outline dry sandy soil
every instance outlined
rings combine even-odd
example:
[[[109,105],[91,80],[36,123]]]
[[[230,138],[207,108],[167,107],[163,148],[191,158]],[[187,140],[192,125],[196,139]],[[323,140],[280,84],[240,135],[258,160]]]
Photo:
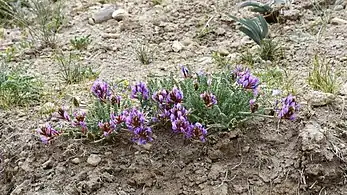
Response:
[[[64,194],[68,195],[81,194],[105,195],[110,194],[124,195],[129,194],[168,195],[184,194],[219,195],[235,194],[246,195],[292,195],[296,194],[309,195],[347,195],[347,117],[345,109],[346,93],[345,74],[341,75],[342,89],[329,104],[325,103],[327,94],[318,95],[307,84],[308,73],[311,68],[311,60],[316,50],[322,51],[336,69],[347,72],[347,22],[347,11],[343,1],[331,2],[329,15],[334,19],[328,23],[326,29],[317,41],[318,25],[314,25],[320,18],[311,1],[296,1],[285,13],[286,22],[271,25],[271,36],[278,40],[285,49],[285,58],[276,64],[295,76],[294,86],[297,92],[302,108],[298,118],[295,122],[282,122],[278,129],[275,119],[257,119],[232,131],[209,134],[207,143],[197,143],[187,142],[173,135],[167,130],[155,130],[157,138],[152,144],[145,147],[135,145],[121,134],[114,143],[93,143],[85,140],[60,137],[48,146],[42,144],[37,136],[31,134],[40,124],[53,119],[48,116],[38,114],[43,105],[20,109],[0,110],[0,194],[18,195],[23,194]],[[112,19],[100,24],[90,24],[89,19],[94,13],[101,9],[103,5],[89,0],[72,0],[66,7],[69,23],[58,35],[60,48],[69,51],[69,40],[75,36],[91,34],[92,43],[83,55],[85,64],[89,64],[101,71],[100,78],[107,80],[126,78],[132,81],[145,80],[148,75],[166,75],[173,71],[176,75],[179,64],[189,65],[196,70],[201,69],[211,71],[219,70],[211,57],[212,51],[221,51],[226,53],[233,59],[238,58],[245,48],[251,48],[256,45],[237,30],[227,14],[249,16],[253,13],[244,11],[238,12],[236,6],[238,2],[231,0],[166,0],[160,5],[153,5],[151,1],[141,0],[121,0],[116,3],[118,8],[125,9],[130,15],[118,21]],[[57,93],[64,87],[69,96],[77,96],[83,103],[90,99],[89,91],[92,81],[74,85],[67,86],[58,80],[57,69],[50,49],[43,49],[34,54],[24,53],[20,60],[26,60],[31,62],[29,71],[43,79],[50,90]],[[153,63],[147,65],[142,65],[133,51],[139,42],[147,44],[155,50]],[[210,18],[209,27],[211,32],[201,39],[197,39],[196,35]],[[172,46],[174,41],[178,41],[183,45],[180,51],[174,51]],[[7,41],[17,34],[15,29],[8,29]],[[265,63],[254,66],[255,70],[265,69]],[[64,97],[60,101],[51,100],[55,105],[69,98]]]

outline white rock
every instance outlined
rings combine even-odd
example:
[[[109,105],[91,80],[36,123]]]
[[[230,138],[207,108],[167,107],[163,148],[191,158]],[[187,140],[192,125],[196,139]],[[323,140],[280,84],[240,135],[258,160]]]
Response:
[[[128,14],[126,10],[122,9],[119,9],[115,10],[112,14],[112,18],[118,21],[123,20]]]
[[[340,91],[338,92],[342,95],[347,96],[347,81],[346,83],[342,85]]]
[[[203,58],[199,59],[199,63],[202,65],[206,65],[214,63],[213,62],[213,58],[211,57],[201,57]]]
[[[93,166],[97,166],[101,161],[101,157],[99,157],[99,156],[95,154],[92,154],[88,157],[87,162],[87,163]]]
[[[80,163],[80,159],[79,158],[75,158],[70,161],[75,164],[79,164]]]
[[[317,122],[313,121],[312,121],[306,125],[299,133],[299,137],[302,138],[302,150],[304,151],[311,150],[317,147],[317,144],[323,140],[325,136],[321,127]]]
[[[178,52],[182,50],[184,48],[183,44],[178,41],[174,41],[172,45],[172,49],[174,52]]]
[[[334,17],[336,18],[331,19],[331,24],[339,25],[343,24],[347,24],[347,20],[342,19],[340,18]]]
[[[334,8],[335,11],[340,11],[344,9],[343,5],[336,5]]]
[[[108,6],[101,9],[101,10],[94,15],[92,21],[93,19],[93,22],[97,24],[100,23],[104,22],[112,18],[113,12],[114,14],[115,8],[112,6]],[[88,22],[91,23],[91,21]]]
[[[315,106],[324,106],[331,103],[335,100],[335,95],[330,93],[326,93],[318,91],[313,91],[313,92],[309,94],[306,98],[310,105]]]

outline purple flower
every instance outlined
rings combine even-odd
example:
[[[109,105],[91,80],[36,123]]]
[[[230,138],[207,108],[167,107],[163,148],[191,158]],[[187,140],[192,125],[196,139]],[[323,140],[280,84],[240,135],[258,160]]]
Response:
[[[50,124],[46,123],[47,124],[43,127],[37,129],[36,132],[40,134],[40,138],[43,143],[46,144],[47,144],[53,139],[57,136],[61,135],[60,134],[59,132],[52,128]]]
[[[140,97],[138,95],[140,94],[142,99],[144,100],[148,100],[149,96],[149,91],[145,83],[141,82],[138,83],[134,86],[132,88],[131,98],[136,98],[136,99]]]
[[[184,78],[190,78],[191,76],[189,72],[188,68],[184,67],[186,66],[181,65],[181,71],[183,74]]]
[[[135,108],[133,108],[129,113],[127,117],[125,122],[127,127],[133,134],[133,141],[138,143],[140,144],[144,144],[153,140],[152,137],[152,132],[151,128],[146,126],[145,123],[145,118],[142,112],[139,111]]]
[[[100,80],[96,80],[93,85],[91,89],[91,91],[93,94],[95,96],[100,100],[104,102],[106,101],[107,97],[109,97],[111,94],[109,87],[107,83]]]
[[[170,119],[171,121],[175,121],[177,119],[181,119],[181,117],[187,118],[187,113],[188,113],[186,109],[179,103],[177,105],[176,103],[172,109],[171,109],[169,113],[170,113]]]
[[[231,73],[233,79],[236,79],[242,76],[248,69],[244,70],[242,66],[236,66],[235,71],[234,69]]]
[[[176,133],[180,133],[184,134],[186,138],[190,137],[188,136],[191,131],[192,126],[191,125],[189,121],[188,121],[186,117],[180,116],[182,117],[175,118],[175,119],[171,121],[172,127],[173,132]]]
[[[145,118],[142,112],[141,112],[135,108],[133,108],[128,114],[125,120],[125,123],[128,129],[132,131],[139,127],[143,127],[144,126]]]
[[[99,122],[98,125],[101,130],[102,130],[103,134],[105,137],[112,133],[115,129],[116,126],[115,125],[112,121],[108,122],[103,122],[105,123]]]
[[[178,88],[174,87],[167,97],[167,99],[168,103],[172,103],[174,104],[181,103],[183,99],[183,95],[182,90],[181,92]]]
[[[281,109],[278,109],[278,105],[279,103],[277,100],[276,107],[276,111],[280,119],[284,119],[295,120],[296,114],[296,113],[299,109],[299,104],[297,104],[295,96],[292,96],[292,94],[289,94],[286,98],[282,99],[281,105]]]
[[[148,142],[152,142],[153,140],[152,135],[152,131],[150,127],[141,127],[134,129],[133,133],[134,133],[132,140],[134,142],[138,142],[136,143],[143,145],[141,144],[146,144]]]
[[[237,82],[245,89],[249,89],[253,90],[254,95],[257,96],[258,94],[258,89],[257,89],[260,83],[258,78],[252,75],[251,75],[249,70],[246,70],[246,72],[242,74],[242,76],[238,78]]]
[[[201,140],[203,142],[205,142],[205,136],[207,135],[207,131],[201,124],[197,122],[197,123],[194,124],[190,129],[190,131],[187,136],[190,138],[196,139],[197,138]]]
[[[59,118],[63,119],[67,121],[71,121],[70,115],[66,112],[66,111],[63,107],[58,109]]]
[[[199,96],[203,99],[203,100],[206,106],[209,107],[210,107],[217,104],[217,101],[215,95],[211,94],[213,93],[204,92],[204,93]]]
[[[126,116],[127,118],[128,113],[125,109],[122,113],[116,116],[117,115],[111,114],[110,116],[112,123],[116,124],[114,125],[120,124],[126,121]]]
[[[79,125],[82,129],[82,133],[85,134],[88,129],[87,128],[85,120],[86,114],[84,111],[76,111],[72,114],[74,115],[74,120],[72,122],[72,126],[74,127],[78,127]]]
[[[152,96],[152,99],[156,102],[160,104],[164,104],[167,103],[167,99],[169,92],[165,89],[163,89],[159,91],[154,93]]]

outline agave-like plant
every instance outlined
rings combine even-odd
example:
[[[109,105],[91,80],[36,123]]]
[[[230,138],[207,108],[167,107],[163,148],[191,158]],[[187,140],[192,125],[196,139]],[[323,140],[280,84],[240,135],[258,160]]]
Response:
[[[250,19],[244,18],[238,19],[237,17],[231,16],[230,17],[241,24],[239,30],[248,36],[259,45],[261,45],[263,40],[267,37],[269,32],[268,25],[266,21],[263,16],[258,16],[255,18]]]

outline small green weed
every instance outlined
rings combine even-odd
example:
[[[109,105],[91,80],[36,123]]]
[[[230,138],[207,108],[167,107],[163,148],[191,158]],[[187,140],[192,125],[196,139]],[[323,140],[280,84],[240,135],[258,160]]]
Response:
[[[291,75],[286,71],[278,67],[270,67],[265,70],[260,72],[256,74],[254,74],[258,76],[262,83],[266,83],[262,90],[267,94],[271,95],[275,89],[281,91],[281,93],[285,95],[290,94],[296,94],[296,92],[294,89],[294,77]]]
[[[24,106],[32,104],[39,102],[40,98],[40,93],[42,85],[38,79],[32,76],[25,74],[25,69],[17,67],[10,67],[5,63],[1,63],[0,66],[1,71],[0,72],[0,108],[9,108],[15,106]]]
[[[11,62],[13,59],[16,52],[16,48],[13,46],[9,47],[8,46],[4,52],[0,52],[0,59],[6,63]]]
[[[212,58],[217,65],[219,67],[224,68],[228,66],[228,64],[229,66],[231,62],[230,61],[227,57],[227,56],[220,54],[222,53],[217,52],[213,52],[212,54]]]
[[[70,41],[70,43],[75,49],[80,50],[86,50],[88,46],[91,42],[90,35],[86,35],[88,36],[81,36],[79,37],[75,36],[73,40],[72,38]]]
[[[339,83],[337,79],[337,76],[330,64],[330,63],[325,60],[324,58],[320,60],[318,55],[317,53],[314,57],[312,64],[313,64],[313,68],[311,72],[309,73],[308,82],[309,84],[313,89],[322,91],[326,93],[335,93],[338,91],[339,87]]]
[[[279,58],[282,53],[281,52],[281,48],[278,43],[274,41],[271,39],[264,39],[261,44],[258,53],[259,51],[259,55],[263,60],[267,60],[274,61]]]
[[[9,4],[0,5],[3,11],[8,15],[14,20],[16,24],[27,29],[31,37],[35,40],[39,41],[43,47],[47,47],[46,46],[50,47],[55,48],[57,43],[56,36],[57,33],[61,28],[65,21],[65,15],[62,10],[63,8],[61,2],[57,2],[53,4],[48,0],[32,0],[28,6],[28,11],[33,15],[32,19],[28,18],[28,14],[23,13],[21,9],[16,10],[12,8]]]
[[[247,50],[246,52],[242,53],[241,58],[241,63],[244,63],[251,67],[253,67],[257,60],[256,59],[257,56],[256,56],[249,51]]]
[[[142,64],[147,65],[153,62],[153,57],[154,59],[153,52],[147,45],[140,45],[135,48],[135,53],[137,57],[137,58]]]
[[[152,3],[155,5],[161,5],[163,2],[163,0],[152,0]]]
[[[78,55],[74,54],[75,53],[70,53],[67,55],[61,52],[57,52],[55,56],[55,59],[59,68],[59,75],[67,84],[71,84],[80,82],[84,80],[85,79],[90,79],[98,77],[98,73],[93,72],[92,68],[83,66],[80,63]]]

